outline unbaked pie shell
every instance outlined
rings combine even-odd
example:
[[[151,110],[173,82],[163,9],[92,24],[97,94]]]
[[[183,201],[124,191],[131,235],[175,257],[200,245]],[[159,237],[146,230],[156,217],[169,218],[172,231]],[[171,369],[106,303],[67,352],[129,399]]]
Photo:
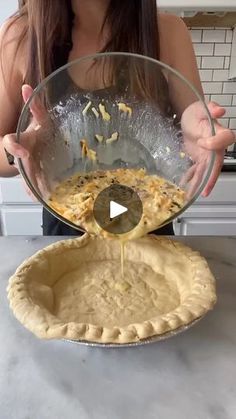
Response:
[[[54,299],[53,288],[62,276],[78,270],[80,265],[92,262],[113,261],[117,263],[120,259],[120,248],[118,240],[108,240],[98,237],[92,237],[85,235],[79,238],[59,241],[41,250],[24,262],[10,279],[8,287],[8,297],[12,311],[17,319],[28,329],[38,337],[44,339],[60,339],[77,340],[100,343],[111,343],[120,344],[137,342],[150,337],[159,336],[189,324],[201,317],[214,306],[216,300],[215,281],[206,261],[198,252],[194,251],[180,242],[163,237],[147,236],[138,240],[127,242],[126,247],[126,260],[135,264],[142,263],[152,268],[153,271],[166,277],[171,276],[179,293],[180,300],[176,307],[165,313],[158,313],[150,318],[144,318],[138,322],[131,322],[122,326],[119,318],[113,320],[113,327],[108,327],[103,324],[95,324],[77,321],[65,321],[53,312]],[[165,307],[164,300],[161,305]],[[73,310],[73,306],[67,309]]]

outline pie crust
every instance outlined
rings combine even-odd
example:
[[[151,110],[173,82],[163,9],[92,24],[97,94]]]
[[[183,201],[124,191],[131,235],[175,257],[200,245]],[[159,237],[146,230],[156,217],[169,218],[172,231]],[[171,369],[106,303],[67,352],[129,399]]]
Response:
[[[81,340],[91,342],[121,344],[135,342],[154,336],[164,334],[190,323],[212,309],[216,301],[215,280],[209,269],[207,262],[200,254],[181,243],[164,237],[149,236],[133,241],[127,242],[125,250],[125,273],[123,279],[120,272],[120,243],[116,240],[109,240],[99,237],[92,237],[87,234],[79,238],[60,241],[41,250],[22,264],[11,278],[8,287],[8,298],[14,314],[19,321],[39,338],[50,339],[62,338],[72,340]]]

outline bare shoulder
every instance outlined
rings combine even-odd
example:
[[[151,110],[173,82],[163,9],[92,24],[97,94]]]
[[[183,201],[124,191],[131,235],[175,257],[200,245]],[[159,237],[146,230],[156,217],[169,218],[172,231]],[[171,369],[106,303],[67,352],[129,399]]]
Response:
[[[188,29],[183,19],[175,15],[164,13],[160,13],[158,17],[159,26],[160,34],[165,35],[169,37],[173,34],[180,31],[180,35],[188,34]]]
[[[161,56],[166,63],[171,64],[171,59],[176,53],[176,49],[178,50],[183,48],[191,42],[189,31],[184,21],[179,17],[175,15],[169,14],[160,13],[158,17],[160,38],[161,52]]]
[[[184,22],[183,19],[176,15],[167,13],[159,13],[159,23],[161,24],[168,25],[172,26],[173,25],[177,27],[183,26],[187,27],[186,26]]]
[[[184,21],[180,18],[174,15],[160,14],[158,18],[159,20],[160,43],[161,55],[161,60],[182,74],[186,79],[190,81],[195,88],[203,95],[201,83],[195,55],[190,32]],[[170,81],[170,88],[172,92],[173,104],[175,101],[175,107],[181,112],[186,107],[186,103],[192,103],[193,97],[190,93],[190,89],[184,89],[182,84],[177,83],[175,78]],[[196,100],[195,94],[193,99]]]
[[[26,30],[27,26],[27,18],[24,16],[18,17],[20,18],[12,17],[10,18],[5,21],[0,28],[0,35],[1,41],[5,44],[9,43],[10,42],[16,43],[19,39],[24,31]]]
[[[14,70],[19,74],[23,74],[25,69],[26,55],[26,38],[23,36],[26,31],[27,25],[27,20],[24,16],[19,18],[11,18],[6,21],[0,28],[0,38],[1,58],[5,71],[8,72],[14,63]]]

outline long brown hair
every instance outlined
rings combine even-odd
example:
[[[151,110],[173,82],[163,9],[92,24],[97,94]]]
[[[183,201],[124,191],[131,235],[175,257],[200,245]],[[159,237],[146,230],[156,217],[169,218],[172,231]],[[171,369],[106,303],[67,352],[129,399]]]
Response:
[[[72,47],[72,31],[74,15],[72,9],[71,0],[19,0],[19,8],[9,26],[19,19],[26,18],[27,23],[19,39],[17,48],[26,39],[28,61],[26,65],[26,70],[24,82],[35,88],[42,80],[58,68],[67,63],[69,52]],[[128,52],[146,56],[160,60],[160,40],[156,0],[110,0],[103,25],[108,24],[110,32],[110,38],[102,52]],[[134,63],[128,70],[129,75],[134,92],[143,97],[148,97],[158,103],[163,112],[168,114],[172,112],[166,80],[162,73],[155,65],[141,68]],[[122,65],[113,69],[113,77],[116,78]]]
[[[73,21],[73,13],[70,0],[19,0],[19,9],[15,17],[16,20],[23,16],[27,16],[27,24],[19,40],[19,44],[27,36],[28,58],[25,82],[34,87],[59,66],[56,57],[63,57],[70,46]],[[160,59],[160,47],[157,14],[156,0],[110,0],[104,23],[109,23],[111,36],[103,51],[127,52],[136,53]],[[61,65],[67,63],[62,61]]]

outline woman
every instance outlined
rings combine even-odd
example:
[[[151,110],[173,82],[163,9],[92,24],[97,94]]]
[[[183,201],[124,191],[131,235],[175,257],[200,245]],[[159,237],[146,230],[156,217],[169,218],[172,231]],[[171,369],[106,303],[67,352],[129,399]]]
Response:
[[[198,71],[189,32],[182,20],[174,16],[166,15],[157,16],[156,7],[156,0],[81,0],[21,0],[17,15],[4,24],[1,30],[1,48],[0,93],[1,112],[0,121],[0,176],[14,176],[18,173],[17,168],[9,165],[5,153],[5,149],[14,156],[27,159],[28,151],[15,143],[15,132],[18,118],[22,107],[22,100],[27,101],[36,85],[44,78],[57,68],[82,56],[102,51],[124,51],[146,55],[163,61],[183,74],[196,88],[203,95]],[[234,141],[233,133],[216,123],[216,135],[211,138],[199,140],[199,146],[209,150],[215,150],[217,154],[214,171],[204,191],[205,197],[210,193],[220,172],[225,148]],[[44,211],[43,220],[43,226],[44,234],[70,235],[79,233],[66,226]],[[185,109],[188,98],[184,95],[180,96],[177,85],[169,87],[173,103],[178,101],[179,108]],[[222,117],[225,110],[212,102],[209,108],[211,114],[214,119]],[[159,230],[159,234],[173,234],[172,226]],[[201,115],[198,121],[194,121],[197,129],[201,123]],[[37,121],[37,112],[32,109],[33,116]]]

